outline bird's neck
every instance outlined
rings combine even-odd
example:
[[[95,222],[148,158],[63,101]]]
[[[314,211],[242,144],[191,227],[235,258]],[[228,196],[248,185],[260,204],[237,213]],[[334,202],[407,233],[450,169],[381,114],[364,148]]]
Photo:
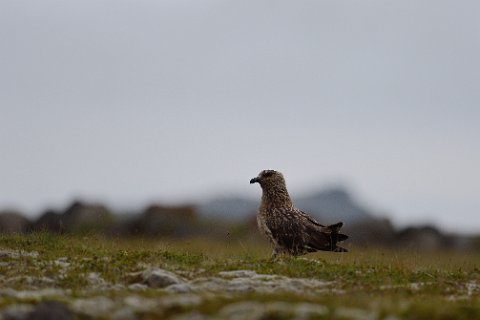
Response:
[[[269,186],[264,188],[263,187],[262,200],[262,205],[266,207],[272,207],[279,208],[292,207],[293,205],[286,187],[280,186]]]

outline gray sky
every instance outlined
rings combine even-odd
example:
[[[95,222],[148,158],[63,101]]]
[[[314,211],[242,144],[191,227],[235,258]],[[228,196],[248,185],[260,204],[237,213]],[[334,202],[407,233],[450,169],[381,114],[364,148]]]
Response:
[[[34,1],[1,0],[0,13],[0,207],[15,207],[34,215],[48,206],[61,206],[76,197],[106,201],[115,205],[141,204],[154,200],[200,199],[223,192],[234,192],[259,197],[260,191],[247,182],[263,168],[283,170],[293,196],[333,183],[345,183],[361,201],[386,214],[399,224],[435,221],[446,230],[480,231],[480,169],[480,25],[478,1],[405,0],[329,1],[128,0]]]

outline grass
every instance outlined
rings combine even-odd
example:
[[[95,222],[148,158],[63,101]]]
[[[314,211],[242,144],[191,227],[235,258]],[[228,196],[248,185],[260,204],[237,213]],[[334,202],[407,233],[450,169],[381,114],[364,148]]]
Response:
[[[68,304],[72,299],[103,295],[113,298],[125,297],[133,293],[127,288],[95,292],[95,287],[90,288],[86,276],[94,271],[109,283],[129,285],[132,273],[143,271],[149,266],[159,267],[179,274],[188,279],[216,276],[220,271],[247,269],[263,274],[274,274],[297,278],[309,278],[330,281],[329,292],[317,295],[287,293],[222,295],[210,296],[194,307],[148,312],[138,315],[144,319],[173,316],[179,312],[195,311],[211,316],[225,305],[242,301],[305,303],[327,306],[329,312],[321,318],[350,319],[349,314],[339,312],[347,308],[359,313],[355,316],[372,316],[381,320],[390,317],[410,319],[480,319],[480,271],[480,255],[474,253],[464,254],[452,252],[436,253],[419,253],[374,249],[353,248],[351,252],[343,254],[324,252],[297,258],[285,257],[275,260],[269,259],[270,251],[265,243],[232,241],[223,242],[194,239],[178,241],[168,240],[106,238],[97,235],[81,236],[40,233],[27,235],[0,235],[0,251],[10,250],[26,252],[38,252],[38,257],[24,256],[16,257],[0,256],[0,283],[0,287],[18,290],[39,290],[53,287],[66,290],[71,294],[56,298]],[[0,308],[17,303],[37,303],[38,301],[0,295]],[[147,298],[163,297],[169,295],[161,290],[149,289],[135,294]],[[46,278],[55,279],[54,283],[45,283],[40,280]],[[61,261],[68,262],[68,267],[63,266]],[[273,314],[273,318],[283,316]]]

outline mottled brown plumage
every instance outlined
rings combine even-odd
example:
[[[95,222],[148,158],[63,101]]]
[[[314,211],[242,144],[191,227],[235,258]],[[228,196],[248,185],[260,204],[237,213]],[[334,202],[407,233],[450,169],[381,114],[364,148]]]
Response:
[[[338,246],[337,243],[346,240],[348,236],[338,233],[343,224],[342,222],[326,226],[321,224],[304,212],[294,207],[287,190],[284,178],[280,172],[273,170],[263,170],[258,176],[250,180],[250,183],[259,183],[263,191],[260,206],[257,215],[257,221],[260,232],[266,236],[274,246],[273,256],[284,253],[294,255],[299,255],[317,251],[328,251],[343,252],[348,250]]]

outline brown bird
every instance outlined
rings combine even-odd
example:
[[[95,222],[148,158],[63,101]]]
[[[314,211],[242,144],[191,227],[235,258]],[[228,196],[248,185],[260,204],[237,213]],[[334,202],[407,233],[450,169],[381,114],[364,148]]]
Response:
[[[294,207],[287,190],[285,180],[281,172],[273,170],[262,170],[258,176],[250,180],[250,184],[259,183],[263,192],[259,209],[257,215],[257,221],[260,232],[266,236],[274,246],[272,256],[274,257],[283,253],[293,255],[302,255],[310,252],[325,251],[346,252],[347,249],[337,246],[337,243],[348,239],[347,235],[339,233],[340,228],[344,225],[342,222],[326,226],[321,224],[304,212]]]

